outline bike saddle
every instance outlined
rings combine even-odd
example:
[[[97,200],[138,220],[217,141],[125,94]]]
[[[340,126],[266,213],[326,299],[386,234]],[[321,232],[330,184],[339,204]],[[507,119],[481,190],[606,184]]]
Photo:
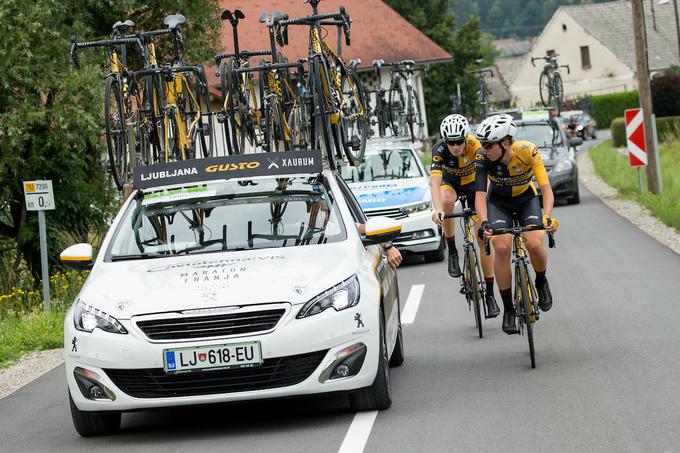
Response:
[[[240,19],[244,19],[245,17],[244,13],[240,10],[238,9],[233,12],[229,10],[227,10],[223,11],[221,17],[222,20],[229,20],[232,26],[236,27],[237,26]]]
[[[373,60],[372,65],[377,67],[380,68],[385,63],[383,59],[375,59],[377,60]]]
[[[167,25],[169,29],[174,29],[183,24],[186,23],[186,17],[181,14],[174,14],[176,15],[171,15],[167,16],[164,20],[164,24],[166,24]]]
[[[123,21],[118,21],[114,24],[112,28],[114,31],[118,31],[119,30],[117,29],[134,27],[134,22],[130,20],[127,20]]]
[[[404,60],[400,62],[400,64],[408,66],[412,66],[416,64],[415,63],[414,60]]]
[[[350,67],[354,69],[362,63],[362,60],[360,59],[352,59],[350,62]]]

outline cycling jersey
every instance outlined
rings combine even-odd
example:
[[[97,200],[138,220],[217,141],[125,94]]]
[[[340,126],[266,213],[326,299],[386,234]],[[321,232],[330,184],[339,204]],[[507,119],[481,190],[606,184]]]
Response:
[[[514,141],[513,146],[514,155],[507,166],[500,161],[490,161],[482,151],[476,154],[476,170],[475,187],[476,191],[487,192],[487,176],[490,181],[489,192],[504,197],[517,197],[524,193],[530,187],[535,195],[537,192],[531,178],[535,176],[539,187],[550,183],[543,163],[540,152],[534,143],[526,141]]]
[[[462,187],[475,182],[475,154],[482,148],[480,143],[473,135],[468,135],[466,139],[466,143],[464,151],[460,156],[454,156],[449,150],[445,140],[439,140],[433,147],[432,152],[431,175],[437,175],[442,176],[443,181],[455,188]]]

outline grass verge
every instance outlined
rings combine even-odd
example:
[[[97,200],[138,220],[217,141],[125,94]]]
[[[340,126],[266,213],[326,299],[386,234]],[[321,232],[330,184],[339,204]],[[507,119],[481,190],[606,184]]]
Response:
[[[643,193],[639,195],[637,169],[630,167],[627,154],[620,154],[617,149],[612,146],[612,141],[608,140],[590,150],[590,156],[593,162],[596,174],[609,185],[617,189],[620,197],[636,201],[650,210],[651,213],[665,224],[680,231],[680,139],[661,144],[660,155],[660,164],[662,176],[662,194],[655,195],[646,191],[646,173],[644,168],[642,169],[643,177]]]
[[[0,320],[0,368],[6,368],[23,355],[29,352],[63,347],[63,331],[64,315],[67,307],[63,306],[48,313],[41,310],[36,310],[32,312],[7,316]]]

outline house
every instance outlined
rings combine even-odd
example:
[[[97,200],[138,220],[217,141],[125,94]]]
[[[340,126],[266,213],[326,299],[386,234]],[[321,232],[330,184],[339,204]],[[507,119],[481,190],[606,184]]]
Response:
[[[540,101],[538,82],[543,65],[539,61],[533,68],[530,58],[556,53],[560,64],[569,65],[571,71],[561,70],[566,98],[574,98],[588,94],[603,94],[637,89],[636,66],[631,6],[628,1],[619,0],[610,2],[590,4],[562,6],[558,8],[537,40],[531,52],[519,60],[509,59],[503,63],[503,77],[510,87],[513,98],[519,107],[530,107]],[[672,2],[657,2],[653,5],[650,0],[644,0],[650,71],[654,72],[679,64],[678,42]]]
[[[361,59],[358,71],[366,88],[373,89],[377,83],[377,76],[373,73],[372,60],[382,59],[387,63],[411,59],[420,67],[452,60],[452,56],[406,20],[381,0],[325,0],[319,4],[319,13],[336,12],[342,4],[351,18],[351,46],[346,46],[342,38],[342,57],[347,62],[353,59]],[[263,12],[280,11],[292,18],[308,16],[312,13],[311,6],[300,0],[222,0],[220,4],[221,9],[241,10],[245,16],[238,25],[240,50],[264,50],[270,48],[269,37],[266,26],[257,20]],[[309,44],[309,28],[304,26],[289,26],[289,44],[280,49],[289,61],[307,57]],[[227,20],[222,25],[220,41],[221,51],[233,51],[232,28]],[[415,86],[419,94],[421,111],[425,112],[422,84],[423,71],[416,71]],[[220,84],[213,67],[208,69],[209,83],[212,93],[219,93]],[[335,51],[338,40],[336,27],[327,27],[327,41]],[[382,83],[385,88],[389,87],[390,76],[389,69],[384,68],[381,75]],[[257,64],[257,60],[251,61],[251,65]]]

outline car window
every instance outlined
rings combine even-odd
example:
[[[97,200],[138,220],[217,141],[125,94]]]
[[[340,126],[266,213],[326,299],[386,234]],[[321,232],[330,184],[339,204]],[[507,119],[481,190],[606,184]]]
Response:
[[[367,219],[361,207],[350,188],[347,185],[342,177],[337,177],[336,179],[337,181],[343,196],[347,202],[349,208],[355,223],[365,223]]]
[[[316,178],[273,178],[264,180],[223,182],[172,191],[161,191],[148,194],[132,202],[118,226],[107,255],[111,260],[161,257],[171,255],[298,246],[344,241],[346,233],[334,200],[324,184]]]
[[[516,139],[521,140],[526,140],[535,144],[540,147],[563,146],[562,136],[558,128],[553,129],[553,128],[550,124],[546,123],[525,124],[519,123],[517,127]]]
[[[376,181],[396,179],[405,179],[418,178],[423,176],[414,154],[410,149],[383,149],[376,152],[373,150],[367,152],[362,163],[355,167],[346,166],[341,169],[343,179],[348,182],[359,182]]]

